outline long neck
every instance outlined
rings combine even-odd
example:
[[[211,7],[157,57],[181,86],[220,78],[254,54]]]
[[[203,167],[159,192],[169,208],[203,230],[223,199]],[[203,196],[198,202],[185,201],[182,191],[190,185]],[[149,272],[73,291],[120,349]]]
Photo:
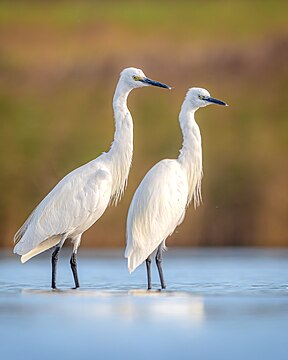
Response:
[[[187,204],[188,205],[193,198],[195,208],[200,205],[201,201],[201,192],[202,168],[202,155],[201,136],[199,127],[196,122],[194,116],[197,108],[191,110],[191,104],[188,104],[187,98],[183,103],[180,113],[179,118],[181,128],[183,136],[183,143],[182,148],[179,155],[178,160],[187,174],[189,193]]]
[[[131,89],[124,88],[120,80],[116,88],[113,100],[113,105],[115,124],[115,128],[114,139],[110,149],[107,155],[110,157],[111,162],[111,170],[113,178],[112,197],[116,203],[121,198],[126,186],[133,155],[133,121],[127,106],[127,99]]]

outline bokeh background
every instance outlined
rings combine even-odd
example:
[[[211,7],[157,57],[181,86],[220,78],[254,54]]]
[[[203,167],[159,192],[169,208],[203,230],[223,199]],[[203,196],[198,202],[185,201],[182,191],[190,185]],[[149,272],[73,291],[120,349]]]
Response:
[[[109,149],[114,130],[112,97],[121,70],[129,65],[142,68],[148,77],[167,83],[175,88],[170,92],[155,88],[136,90],[130,95],[129,105],[134,121],[134,159],[125,196],[116,208],[110,207],[102,218],[83,236],[82,247],[124,247],[126,214],[134,191],[149,168],[162,158],[177,157],[181,142],[178,113],[187,89],[193,85],[208,88],[212,95],[229,103],[229,108],[211,106],[197,113],[197,120],[202,131],[204,154],[203,205],[196,211],[189,209],[185,221],[168,241],[168,246],[288,246],[287,224],[288,214],[288,172],[287,161],[288,139],[288,27],[287,23],[288,3],[280,0],[188,1],[110,1],[10,1],[0,2],[0,177],[1,185],[0,208],[0,247],[12,247],[12,236],[35,206],[65,174]]]

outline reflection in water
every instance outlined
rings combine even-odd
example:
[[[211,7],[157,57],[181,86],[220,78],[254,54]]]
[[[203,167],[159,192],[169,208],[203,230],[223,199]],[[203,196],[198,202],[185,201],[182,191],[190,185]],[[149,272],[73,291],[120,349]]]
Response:
[[[24,295],[43,295],[45,298],[61,296],[61,301],[57,300],[57,312],[63,307],[67,310],[67,304],[72,303],[75,308],[75,299],[79,297],[89,300],[81,310],[81,316],[86,315],[90,317],[111,317],[115,316],[122,317],[127,321],[136,320],[142,317],[150,318],[156,321],[163,321],[168,322],[173,320],[190,322],[195,326],[196,324],[200,325],[204,320],[204,305],[203,298],[182,292],[164,291],[157,290],[153,291],[141,290],[117,291],[85,290],[48,290],[24,289],[20,292]],[[53,307],[53,303],[50,302],[49,307]],[[113,301],[104,301],[108,299]],[[92,302],[93,298],[96,301]],[[135,301],[132,299],[136,297]]]
[[[118,302],[118,304],[110,303],[101,303],[89,308],[89,316],[103,317],[112,317],[116,315],[126,322],[137,322],[144,318],[146,321],[149,319],[156,323],[162,322],[167,323],[176,320],[177,322],[181,321],[183,325],[187,323],[193,324],[193,326],[201,324],[204,319],[204,307],[203,302],[199,299],[185,299],[183,302],[176,299],[169,299],[169,301],[162,302],[149,302],[142,303],[131,301]]]
[[[195,298],[191,299],[180,299],[183,301],[176,300],[176,298],[173,302],[161,303],[157,303],[153,305],[150,309],[151,315],[163,317],[172,321],[174,320],[180,320],[192,321],[195,325],[195,323],[200,324],[204,321],[204,304],[202,298]]]

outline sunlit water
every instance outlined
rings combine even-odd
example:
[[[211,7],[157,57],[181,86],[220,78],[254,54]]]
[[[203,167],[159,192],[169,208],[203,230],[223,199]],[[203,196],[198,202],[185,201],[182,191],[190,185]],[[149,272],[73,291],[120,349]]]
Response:
[[[58,267],[58,291],[50,291],[50,262],[49,253],[37,257],[24,265],[20,263],[18,258],[2,254],[0,260],[0,359],[81,359],[193,359],[250,360],[265,359],[288,360],[288,250],[229,249],[219,250],[170,250],[164,256],[164,272],[168,290],[158,292],[159,282],[156,267],[152,269],[154,291],[147,293],[145,265],[129,275],[121,252],[80,252],[78,262],[81,290],[70,290],[73,284],[68,254],[63,252]]]

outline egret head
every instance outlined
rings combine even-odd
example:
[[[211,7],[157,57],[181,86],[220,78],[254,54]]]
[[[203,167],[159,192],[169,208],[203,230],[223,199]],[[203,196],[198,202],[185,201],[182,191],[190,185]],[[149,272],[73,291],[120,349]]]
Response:
[[[216,104],[224,106],[228,106],[227,104],[210,96],[210,94],[206,89],[194,87],[188,90],[187,95],[186,97],[193,107],[193,108],[197,108],[204,107],[211,104]]]
[[[122,71],[120,77],[120,81],[129,88],[131,89],[138,88],[146,86],[156,86],[164,88],[171,89],[172,88],[162,83],[147,78],[143,71],[139,69],[131,67],[127,68]]]

